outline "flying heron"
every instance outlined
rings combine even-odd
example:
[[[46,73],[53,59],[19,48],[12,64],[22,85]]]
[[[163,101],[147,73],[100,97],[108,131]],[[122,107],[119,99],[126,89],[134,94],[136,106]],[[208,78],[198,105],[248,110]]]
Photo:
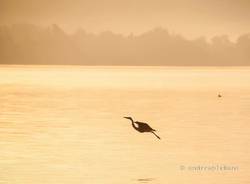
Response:
[[[156,130],[150,127],[147,123],[135,121],[135,123],[131,117],[123,117],[130,120],[131,120],[133,128],[139,132],[142,133],[146,132],[150,132],[154,134],[158,139],[162,139],[155,133]]]

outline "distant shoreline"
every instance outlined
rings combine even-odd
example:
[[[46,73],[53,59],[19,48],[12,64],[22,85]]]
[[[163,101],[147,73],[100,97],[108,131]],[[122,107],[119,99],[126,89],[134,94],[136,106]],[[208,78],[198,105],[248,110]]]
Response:
[[[20,66],[30,67],[37,66],[41,66],[59,67],[57,66],[64,67],[73,66],[78,67],[76,66],[83,67],[142,67],[151,68],[149,67],[158,68],[179,68],[250,68],[250,65],[226,65],[228,66],[222,65],[193,65],[195,66],[189,65],[90,65],[72,64],[0,64],[0,67],[5,66],[19,67]]]

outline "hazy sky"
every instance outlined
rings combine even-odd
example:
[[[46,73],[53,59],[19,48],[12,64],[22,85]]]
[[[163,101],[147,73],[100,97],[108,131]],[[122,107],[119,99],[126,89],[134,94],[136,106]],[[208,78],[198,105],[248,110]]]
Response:
[[[99,32],[105,30],[109,30],[120,33],[128,34],[131,32],[138,34],[158,26],[168,28],[170,32],[179,33],[191,38],[203,35],[210,36],[220,34],[227,34],[234,37],[240,34],[250,32],[250,0],[52,0],[0,0],[0,24],[8,25],[15,23],[31,23],[39,25],[47,25],[55,23],[60,25],[68,31],[72,31],[80,27],[92,32]]]

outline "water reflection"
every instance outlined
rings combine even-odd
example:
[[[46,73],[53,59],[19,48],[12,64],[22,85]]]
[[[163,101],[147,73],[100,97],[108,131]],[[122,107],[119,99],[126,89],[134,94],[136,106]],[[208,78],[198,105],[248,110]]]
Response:
[[[140,178],[136,180],[140,183],[149,183],[154,180],[156,179],[153,178]]]

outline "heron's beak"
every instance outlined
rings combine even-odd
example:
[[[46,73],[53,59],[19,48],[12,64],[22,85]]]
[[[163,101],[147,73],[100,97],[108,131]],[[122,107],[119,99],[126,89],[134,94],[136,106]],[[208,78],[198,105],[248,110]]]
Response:
[[[124,117],[122,118],[129,119],[129,117],[128,117]]]

